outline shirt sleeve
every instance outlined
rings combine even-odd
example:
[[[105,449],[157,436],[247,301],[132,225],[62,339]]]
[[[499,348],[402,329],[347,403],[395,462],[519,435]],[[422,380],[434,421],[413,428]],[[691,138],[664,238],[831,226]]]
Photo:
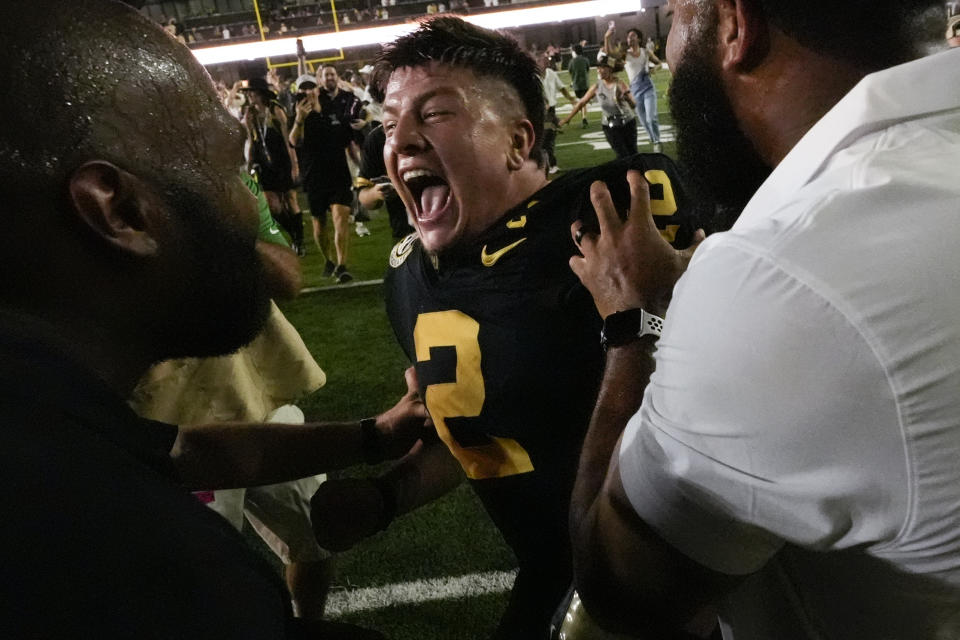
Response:
[[[641,407],[626,427],[619,452],[621,481],[636,512],[667,541],[700,564],[727,574],[746,574],[761,568],[786,542],[821,551],[894,539],[903,524],[908,503],[905,452],[895,399],[884,370],[862,332],[830,300],[830,296],[774,263],[766,254],[716,236],[702,246],[687,273],[678,283],[656,354],[656,366]]]
[[[382,126],[376,128],[368,134],[364,140],[361,157],[361,164],[358,175],[369,180],[384,176],[386,172],[385,166],[383,160],[383,150],[385,142]]]
[[[247,172],[241,171],[240,176],[246,187],[257,200],[259,220],[258,239],[267,242],[280,245],[286,247],[290,247],[277,225],[270,212],[269,205],[261,187]]]

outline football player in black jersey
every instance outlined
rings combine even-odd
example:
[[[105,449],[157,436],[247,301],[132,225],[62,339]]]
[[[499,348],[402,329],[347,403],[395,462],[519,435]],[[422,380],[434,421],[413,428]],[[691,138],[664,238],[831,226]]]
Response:
[[[388,174],[418,229],[393,249],[386,284],[387,311],[400,343],[415,365],[419,386],[439,438],[418,444],[399,465],[373,483],[351,480],[322,489],[315,498],[317,528],[323,545],[336,549],[389,524],[391,519],[450,489],[465,474],[518,559],[519,573],[495,638],[528,640],[548,637],[551,616],[569,588],[572,576],[566,514],[581,445],[601,375],[600,319],[590,297],[568,266],[577,249],[569,233],[573,220],[595,221],[588,190],[595,180],[605,180],[623,212],[629,203],[625,174],[629,168],[641,170],[649,182],[659,229],[680,247],[690,243],[695,228],[672,161],[664,155],[640,155],[547,181],[542,165],[543,96],[535,62],[512,39],[448,16],[423,22],[418,30],[388,46],[378,61],[378,77],[386,78],[383,123],[387,139],[384,154]],[[349,514],[333,515],[348,489],[355,509]]]

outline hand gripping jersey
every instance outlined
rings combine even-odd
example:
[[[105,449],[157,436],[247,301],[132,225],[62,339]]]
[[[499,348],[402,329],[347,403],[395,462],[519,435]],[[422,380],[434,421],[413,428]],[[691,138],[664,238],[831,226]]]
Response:
[[[421,391],[439,435],[463,468],[488,511],[517,556],[522,571],[538,576],[541,605],[525,604],[544,609],[544,628],[571,580],[566,514],[580,449],[601,377],[603,355],[599,340],[601,321],[589,294],[569,268],[568,259],[577,251],[570,234],[570,223],[581,217],[587,226],[596,228],[596,218],[589,200],[589,185],[600,178],[609,184],[619,211],[628,209],[629,197],[625,176],[627,168],[641,169],[651,184],[652,209],[661,232],[678,246],[687,246],[695,226],[673,162],[665,156],[650,153],[563,175],[503,215],[482,237],[436,259],[425,252],[414,234],[393,247],[385,287],[388,314],[401,346],[415,364]]]

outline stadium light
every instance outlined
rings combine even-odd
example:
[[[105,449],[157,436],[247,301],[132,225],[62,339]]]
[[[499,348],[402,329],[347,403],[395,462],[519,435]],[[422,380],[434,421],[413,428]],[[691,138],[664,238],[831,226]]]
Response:
[[[566,21],[613,14],[636,12],[639,8],[638,0],[588,0],[555,5],[506,10],[476,15],[463,16],[465,20],[482,27],[493,29],[500,29]],[[416,22],[396,24],[301,36],[306,52],[328,51],[389,42],[416,29]],[[280,56],[295,56],[297,36],[277,39],[192,49],[194,54],[201,64],[207,65]]]

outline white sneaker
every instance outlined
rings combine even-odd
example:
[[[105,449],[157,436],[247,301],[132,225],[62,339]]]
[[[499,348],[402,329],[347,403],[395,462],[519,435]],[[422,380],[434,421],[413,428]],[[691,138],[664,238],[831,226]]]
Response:
[[[356,234],[360,237],[369,236],[371,232],[365,225],[363,222],[356,222],[355,228]]]
[[[656,153],[662,153],[663,149],[663,144],[658,142],[653,144],[653,152]]]
[[[548,171],[549,174],[554,174],[558,172],[559,171],[559,167],[557,165],[553,165],[555,166],[550,167]]]

